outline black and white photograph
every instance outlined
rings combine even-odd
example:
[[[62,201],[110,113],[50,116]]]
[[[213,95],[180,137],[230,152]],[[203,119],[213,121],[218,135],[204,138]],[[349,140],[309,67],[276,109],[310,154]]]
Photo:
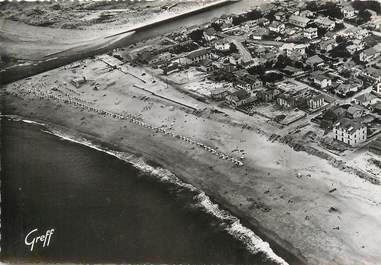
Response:
[[[250,265],[381,265],[381,0],[47,0],[0,0],[0,264],[139,264]]]

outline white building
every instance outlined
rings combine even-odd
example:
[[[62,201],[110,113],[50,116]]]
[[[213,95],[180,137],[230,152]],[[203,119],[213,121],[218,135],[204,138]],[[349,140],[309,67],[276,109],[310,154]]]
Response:
[[[285,26],[284,24],[277,21],[273,21],[269,26],[269,30],[277,33],[281,33],[285,30]]]
[[[214,48],[219,51],[226,52],[230,50],[230,42],[226,41],[219,41],[214,44]]]
[[[320,27],[324,28],[331,31],[334,30],[335,26],[335,22],[331,20],[327,17],[317,17],[319,18],[315,19],[315,23]]]
[[[313,39],[318,37],[318,32],[317,28],[307,28],[306,30],[305,28],[303,35],[304,33],[304,37],[309,39]]]
[[[344,118],[339,121],[339,122],[335,124],[333,128],[334,138],[339,141],[343,142],[351,146],[355,146],[360,143],[365,142],[367,138],[367,127],[363,124],[354,121],[349,119]]]
[[[305,17],[295,15],[291,15],[289,19],[289,23],[295,25],[295,26],[305,28],[310,21],[311,20]]]

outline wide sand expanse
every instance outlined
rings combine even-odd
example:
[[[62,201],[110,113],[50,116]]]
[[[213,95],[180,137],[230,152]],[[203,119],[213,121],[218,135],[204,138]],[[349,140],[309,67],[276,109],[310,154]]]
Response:
[[[251,122],[230,111],[228,116],[205,109],[206,104],[198,101],[145,74],[146,82],[140,83],[139,78],[114,70],[109,72],[101,60],[85,63],[79,68],[61,68],[7,85],[2,90],[19,96],[3,94],[5,112],[44,122],[73,135],[81,135],[90,139],[99,141],[116,150],[131,152],[157,162],[187,182],[204,191],[234,214],[247,220],[250,226],[258,229],[269,239],[273,240],[309,264],[380,264],[381,258],[379,247],[381,240],[381,197],[380,186],[372,184],[352,174],[343,172],[331,166],[327,161],[303,152],[297,152],[286,145],[268,141],[266,137],[251,129],[244,129],[241,123]],[[77,107],[27,93],[27,90],[65,98],[60,90],[85,101],[87,105],[104,110],[139,115],[146,123],[159,126],[214,147],[224,153],[238,158],[243,157],[244,166],[236,167],[228,160],[223,160],[199,147],[134,124],[128,121],[111,118]],[[202,111],[196,115],[189,109],[158,97],[139,89],[136,85],[172,99],[183,102]],[[70,79],[84,74],[90,82],[77,89],[70,84]],[[95,81],[99,88],[94,91]]]

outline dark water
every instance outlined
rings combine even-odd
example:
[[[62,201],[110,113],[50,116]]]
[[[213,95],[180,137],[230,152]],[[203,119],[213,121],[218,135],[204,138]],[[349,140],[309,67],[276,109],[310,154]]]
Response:
[[[237,264],[268,264],[261,255],[251,255],[242,244],[227,233],[215,219],[191,204],[193,193],[164,184],[140,173],[133,167],[111,156],[81,145],[62,140],[52,135],[42,132],[38,126],[2,119],[2,134],[2,181],[1,185],[2,199],[2,228],[1,235],[2,259],[20,258],[29,261],[118,262],[180,263]],[[36,245],[32,253],[24,243],[24,238],[33,228],[38,228],[36,235],[40,235],[50,228],[55,228],[49,247],[42,248],[41,244]]]

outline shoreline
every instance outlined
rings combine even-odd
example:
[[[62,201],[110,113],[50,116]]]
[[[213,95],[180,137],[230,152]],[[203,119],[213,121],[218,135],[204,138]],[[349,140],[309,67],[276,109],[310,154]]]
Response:
[[[377,230],[377,210],[379,198],[375,192],[379,189],[373,184],[367,183],[351,174],[341,172],[320,159],[303,152],[297,152],[284,144],[269,142],[267,138],[251,131],[232,127],[228,130],[236,135],[235,131],[239,129],[241,137],[246,136],[245,146],[256,146],[247,158],[243,167],[236,167],[229,161],[222,160],[201,148],[196,148],[187,142],[140,126],[128,120],[122,120],[92,112],[75,105],[68,105],[46,98],[41,98],[37,95],[28,96],[11,92],[5,93],[3,106],[7,113],[13,113],[25,117],[66,128],[69,135],[83,135],[87,138],[98,139],[112,149],[116,146],[122,149],[144,157],[149,161],[154,161],[179,176],[185,181],[204,191],[235,215],[247,217],[250,227],[258,227],[270,240],[276,242],[284,249],[301,260],[301,264],[320,264],[325,262],[329,264],[358,264],[360,259],[365,264],[373,264],[378,258],[378,251],[374,250],[380,237],[367,237],[368,233],[374,235]],[[225,152],[229,148],[235,148],[235,142],[231,142],[230,135],[224,136],[227,132],[219,126],[219,135],[227,140],[222,144],[218,139],[211,139],[206,131],[194,138]],[[337,223],[338,218],[348,226],[350,230],[340,229],[339,233],[331,230]],[[360,231],[366,226],[362,239],[355,241],[351,232]],[[311,173],[313,177],[300,179],[294,175],[298,172]],[[340,209],[339,213],[333,215],[328,210],[330,205],[334,205]],[[331,185],[335,185],[339,191],[334,194],[327,193]],[[354,246],[367,242],[368,249],[359,248],[356,252]],[[214,121],[208,120],[208,126],[203,129],[212,130]],[[287,165],[276,161],[280,158],[287,158]],[[184,135],[184,131],[179,127],[175,132]],[[303,217],[312,215],[312,222]],[[361,216],[363,220],[359,222],[352,222]],[[260,152],[254,151],[259,148],[267,148]],[[317,166],[321,167],[319,171],[315,171]],[[257,235],[264,238],[258,231]],[[132,110],[126,107],[124,111]]]
[[[297,250],[293,249],[291,243],[279,238],[275,233],[265,228],[256,220],[254,220],[241,211],[222,197],[210,190],[204,190],[194,186],[178,173],[174,173],[176,167],[165,162],[157,157],[150,155],[138,153],[134,150],[126,148],[119,148],[111,143],[105,142],[95,136],[85,132],[73,131],[61,125],[53,124],[50,121],[37,119],[17,114],[2,114],[0,117],[8,118],[42,127],[46,129],[45,133],[48,133],[67,141],[82,145],[114,157],[152,176],[159,181],[168,181],[173,184],[188,189],[197,193],[198,197],[203,194],[206,196],[206,200],[217,207],[218,213],[211,212],[203,205],[203,209],[221,221],[224,221],[218,218],[218,214],[227,213],[230,219],[237,219],[238,225],[242,225],[242,234],[232,233],[225,228],[226,232],[241,242],[250,253],[264,255],[270,260],[276,263],[285,265],[289,264],[302,265],[307,264],[303,256]],[[253,242],[250,242],[250,232],[257,238],[259,246],[255,251],[256,246]],[[158,170],[165,172],[163,177],[154,173]],[[148,171],[144,171],[144,167],[148,167]],[[165,178],[169,176],[169,180]]]

